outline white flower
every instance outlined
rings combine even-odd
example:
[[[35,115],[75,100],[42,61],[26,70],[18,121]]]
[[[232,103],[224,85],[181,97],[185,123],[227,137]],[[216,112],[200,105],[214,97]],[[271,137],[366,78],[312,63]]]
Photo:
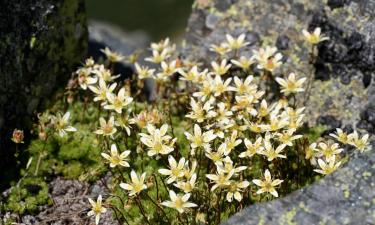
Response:
[[[232,59],[231,62],[235,65],[244,70],[248,70],[250,67],[254,62],[253,60],[243,56],[241,56],[239,60],[236,60]]]
[[[189,180],[185,181],[178,181],[174,186],[182,190],[186,193],[188,193],[192,192],[195,187],[197,178],[197,174],[195,173],[194,173]]]
[[[225,59],[223,59],[220,64],[220,65],[214,61],[210,63],[212,64],[211,65],[213,69],[213,73],[218,76],[222,76],[222,75],[226,74],[231,67],[231,63],[227,64],[227,60]]]
[[[153,125],[149,124],[148,126],[147,124],[147,130],[149,134],[142,133],[138,134],[141,136],[141,142],[146,145],[149,149],[148,153],[147,151],[148,156],[152,156],[156,155],[161,154],[163,155],[168,154],[174,150],[173,146],[176,140],[177,139],[175,139],[171,141],[172,137],[166,134],[168,129],[168,125],[166,124],[162,125],[161,129],[156,129]]]
[[[169,201],[165,201],[160,204],[164,205],[164,206],[176,209],[179,213],[183,213],[186,209],[186,208],[197,207],[197,205],[188,201],[190,197],[190,194],[188,193],[184,195],[176,195],[176,194],[172,189],[171,191],[170,189],[169,194],[171,200]]]
[[[177,163],[173,156],[169,155],[168,158],[170,169],[159,169],[158,172],[163,175],[169,176],[167,183],[169,184],[174,182],[180,178],[182,178],[184,175],[185,158],[182,157],[179,161],[177,165]]]
[[[99,224],[101,214],[105,213],[107,211],[105,207],[102,206],[102,197],[103,196],[99,195],[96,202],[90,198],[88,198],[89,202],[91,205],[91,211],[89,211],[87,215],[90,216],[95,216],[95,221],[96,225]]]
[[[349,139],[348,143],[351,145],[355,146],[360,152],[363,152],[366,148],[368,145],[369,134],[366,134],[361,137],[363,138],[359,138],[357,131],[352,132],[354,133],[348,135],[348,139]]]
[[[124,59],[124,56],[119,53],[112,51],[107,47],[104,49],[99,50],[104,53],[110,62],[118,62]]]
[[[232,170],[227,174],[221,171],[218,171],[217,174],[206,174],[206,177],[211,180],[211,181],[215,183],[210,190],[213,191],[218,187],[223,188],[231,184],[231,180],[230,180],[234,173],[234,170]]]
[[[139,80],[140,79],[144,79],[153,77],[155,70],[156,69],[150,69],[147,67],[140,66],[138,63],[135,63],[135,68],[138,75]]]
[[[245,42],[245,34],[242,34],[240,35],[236,38],[232,37],[232,36],[228,34],[226,35],[227,43],[226,43],[229,49],[230,48],[232,50],[237,50],[249,44],[249,42]]]
[[[99,85],[96,87],[92,86],[88,86],[90,90],[96,94],[96,96],[94,99],[95,103],[97,101],[104,101],[104,103],[107,99],[107,96],[111,93],[112,93],[115,88],[116,88],[117,84],[118,83],[114,83],[107,87],[105,80],[101,79],[99,79]]]
[[[96,77],[90,76],[92,69],[90,68],[80,68],[76,73],[78,77],[78,82],[80,86],[83,90],[86,90],[89,85],[95,84],[98,80],[99,79],[95,76]]]
[[[77,131],[77,129],[69,125],[70,112],[66,112],[62,117],[61,113],[57,113],[56,117],[52,117],[52,122],[54,125],[54,126],[60,137],[62,137],[66,135],[66,132],[73,132]]]
[[[231,82],[232,78],[229,78],[223,82],[223,81],[220,76],[215,76],[213,87],[214,95],[215,97],[219,96],[225,92],[233,90],[233,87],[229,86],[230,82]]]
[[[122,109],[128,105],[133,101],[133,98],[128,96],[127,96],[125,88],[121,88],[118,93],[119,94],[115,95],[111,93],[107,93],[108,104],[104,106],[105,109],[112,110],[116,111],[118,113],[122,113]]]
[[[341,164],[341,161],[337,162],[335,156],[334,156],[328,160],[325,161],[321,159],[318,159],[318,164],[320,168],[321,169],[314,169],[315,172],[325,175],[331,174],[332,172],[336,171]]]
[[[129,191],[129,196],[133,196],[140,193],[143,190],[147,189],[147,185],[145,184],[144,184],[146,176],[146,173],[143,173],[139,178],[138,175],[134,172],[136,171],[132,170],[130,176],[131,174],[131,183],[120,183],[120,187],[128,191]]]
[[[263,151],[259,152],[261,154],[266,156],[268,161],[271,161],[277,158],[286,158],[286,156],[282,154],[281,154],[283,150],[287,145],[283,144],[279,145],[275,150],[274,148],[268,139],[264,139],[264,147]]]
[[[111,145],[111,150],[110,155],[106,153],[101,153],[102,156],[110,162],[110,167],[115,167],[119,165],[125,167],[130,167],[129,163],[127,162],[127,158],[131,152],[128,150],[129,151],[125,151],[120,154],[118,154],[117,146],[114,144]]]
[[[238,182],[236,181],[231,182],[227,189],[228,189],[227,196],[226,194],[226,199],[228,202],[232,202],[233,198],[233,197],[239,202],[243,201],[242,200],[242,196],[241,192],[244,191],[242,190],[248,187],[250,183],[249,182],[245,180],[245,181]]]
[[[169,63],[167,63],[164,61],[161,62],[161,66],[162,70],[161,72],[157,73],[157,79],[165,81],[163,80],[165,80],[169,77],[173,75],[177,70],[176,64],[177,62],[178,61],[174,60]]]
[[[263,151],[262,142],[262,137],[258,137],[254,143],[252,143],[249,139],[245,138],[244,142],[247,150],[244,152],[240,153],[239,157],[242,158],[249,157],[249,158],[253,156],[258,153],[262,152]]]
[[[152,51],[153,56],[151,57],[145,58],[145,61],[148,61],[153,63],[158,64],[164,61],[168,58],[170,57],[169,50],[167,49],[165,49],[160,52],[155,50]]]
[[[283,182],[283,180],[281,180],[277,179],[272,181],[271,175],[268,169],[267,168],[264,175],[265,179],[263,180],[256,179],[252,180],[253,183],[262,188],[255,193],[260,194],[266,192],[271,193],[274,197],[278,197],[278,194],[276,190],[275,191],[275,186],[277,186]]]
[[[318,44],[318,43],[330,39],[327,37],[321,36],[321,29],[322,28],[318,27],[316,28],[315,28],[314,32],[311,33],[309,32],[305,29],[302,30],[303,35],[306,41],[311,44]]]
[[[104,118],[101,117],[99,118],[100,128],[94,132],[94,133],[105,136],[109,136],[111,137],[116,133],[117,129],[115,127],[114,117],[112,115],[110,118],[107,123]]]
[[[256,92],[257,88],[257,86],[256,85],[252,85],[251,82],[252,82],[254,77],[251,75],[250,75],[246,77],[245,81],[243,81],[239,78],[236,75],[234,78],[235,87],[232,89],[235,91],[239,94],[253,94]]]
[[[286,94],[287,95],[291,94],[289,93],[294,93],[303,92],[304,90],[304,88],[302,88],[302,84],[306,81],[306,77],[296,80],[296,77],[294,73],[290,73],[287,79],[285,79],[278,77],[275,78],[276,82],[280,84],[281,88],[281,92]]]
[[[184,133],[187,138],[191,143],[191,148],[196,149],[194,148],[202,147],[206,146],[208,144],[217,137],[214,135],[212,130],[202,133],[202,131],[199,125],[195,123],[194,127],[194,131],[193,135],[187,132]]]

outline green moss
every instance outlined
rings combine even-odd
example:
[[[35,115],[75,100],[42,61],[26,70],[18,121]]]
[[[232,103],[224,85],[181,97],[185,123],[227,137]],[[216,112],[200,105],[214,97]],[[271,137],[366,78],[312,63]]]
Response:
[[[314,142],[319,138],[320,138],[323,133],[323,132],[327,130],[327,127],[323,125],[317,125],[317,126],[310,128],[307,130],[305,132],[310,142]]]
[[[5,210],[9,210],[18,214],[22,214],[26,212],[31,213],[36,212],[39,205],[51,204],[52,202],[48,194],[48,184],[41,178],[30,178],[28,177],[24,179],[18,184],[13,186],[11,190],[10,194],[5,205]]]

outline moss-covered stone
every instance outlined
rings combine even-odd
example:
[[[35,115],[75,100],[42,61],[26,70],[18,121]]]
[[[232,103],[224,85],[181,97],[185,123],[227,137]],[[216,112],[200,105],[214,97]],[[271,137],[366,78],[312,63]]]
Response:
[[[83,0],[66,0],[60,1],[41,0],[37,1],[3,1],[0,11],[0,64],[0,157],[3,161],[0,165],[0,170],[7,170],[7,173],[1,173],[1,178],[0,190],[15,173],[19,169],[15,165],[14,153],[15,149],[10,140],[13,129],[23,129],[26,133],[26,137],[30,136],[27,131],[31,128],[32,115],[37,111],[41,111],[47,99],[56,88],[63,88],[72,71],[85,57],[87,46],[87,37],[86,18]]]

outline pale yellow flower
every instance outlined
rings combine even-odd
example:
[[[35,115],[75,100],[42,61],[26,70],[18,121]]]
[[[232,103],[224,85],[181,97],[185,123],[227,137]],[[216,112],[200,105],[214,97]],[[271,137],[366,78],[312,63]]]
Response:
[[[97,75],[99,79],[101,79],[107,82],[113,81],[114,80],[121,76],[119,75],[113,75],[111,72],[111,70],[105,68],[104,65],[101,65],[99,66],[93,70],[93,73]]]
[[[231,62],[232,63],[238,67],[246,71],[246,69],[247,71],[254,62],[253,60],[243,56],[242,56],[237,60],[232,59]]]
[[[281,133],[276,133],[277,138],[279,142],[288,146],[293,146],[293,141],[302,137],[304,135],[293,135],[296,130],[294,129],[287,129],[289,130],[285,130]]]
[[[177,72],[176,62],[178,61],[174,60],[169,63],[168,63],[164,61],[161,62],[161,67],[162,71],[156,74],[157,79],[164,81],[171,76],[176,72]]]
[[[246,151],[241,153],[240,153],[239,157],[242,158],[249,157],[249,158],[253,156],[258,153],[263,151],[262,142],[262,137],[258,137],[254,142],[253,144],[249,139],[245,138],[244,142],[246,147]]]
[[[152,57],[149,57],[145,58],[145,61],[148,61],[153,63],[158,64],[164,61],[168,58],[170,57],[169,50],[167,49],[165,49],[160,52],[155,50],[152,51]]]
[[[205,152],[206,157],[210,159],[215,163],[221,162],[224,158],[224,157],[228,155],[230,151],[227,148],[227,147],[226,143],[221,143],[217,150],[218,151],[212,151],[209,146],[206,147]]]
[[[171,168],[167,169],[159,169],[158,172],[163,175],[169,176],[167,180],[168,185],[169,184],[174,182],[183,177],[184,177],[184,173],[185,159],[184,157],[181,158],[178,163],[176,161],[174,157],[170,155],[168,157],[169,167]]]
[[[186,193],[188,193],[192,192],[195,187],[197,178],[197,174],[195,173],[194,173],[189,180],[185,181],[178,181],[174,186],[180,189]]]
[[[249,182],[245,180],[246,181],[240,181],[242,182],[237,181],[233,181],[228,185],[227,190],[228,191],[226,196],[226,200],[229,202],[232,202],[233,198],[237,200],[239,202],[241,202],[243,197],[242,196],[243,189],[246,189],[249,185],[250,184]]]
[[[187,132],[184,133],[186,137],[191,143],[192,153],[193,151],[193,149],[206,146],[208,144],[217,137],[214,135],[212,130],[207,131],[202,133],[202,131],[199,125],[195,123],[194,128],[194,132],[195,133],[191,134]]]
[[[235,87],[232,89],[235,91],[239,94],[243,95],[246,94],[251,94],[249,95],[256,93],[257,87],[257,85],[253,85],[252,82],[254,77],[252,75],[248,75],[244,81],[243,81],[235,75],[234,80]]]
[[[257,50],[253,50],[253,57],[258,63],[262,63],[263,64],[267,62],[270,57],[274,56],[277,51],[277,48],[275,47],[266,46],[265,48],[260,48]]]
[[[78,78],[78,82],[80,86],[83,90],[86,90],[88,86],[92,85],[96,83],[97,83],[98,79],[95,75],[95,77],[91,76],[92,70],[91,68],[81,68],[76,71],[76,73]]]
[[[190,107],[191,105],[191,111],[185,116],[187,117],[197,121],[199,123],[201,123],[207,119],[214,117],[217,114],[211,109],[213,108],[211,105],[212,101],[209,100],[202,105],[202,102],[198,101],[198,102],[193,99],[195,98],[191,98]]]
[[[318,144],[319,148],[317,149],[317,153],[318,157],[320,157],[324,156],[326,160],[330,161],[333,158],[337,155],[341,153],[343,150],[342,148],[338,148],[340,147],[338,143],[327,143],[321,142]]]
[[[231,179],[234,173],[233,169],[230,173],[226,174],[227,173],[217,171],[217,173],[215,174],[206,174],[206,177],[211,180],[214,184],[211,188],[211,191],[213,191],[218,188],[224,188],[231,184]]]
[[[286,158],[286,155],[281,154],[284,149],[287,145],[283,144],[279,145],[275,150],[271,143],[268,139],[264,139],[264,147],[263,151],[261,151],[258,153],[266,156],[268,161],[271,161],[277,158]]]
[[[364,135],[360,138],[357,132],[358,131],[354,131],[353,133],[348,135],[348,139],[349,139],[348,143],[351,145],[355,146],[360,152],[363,152],[365,150],[369,143],[368,141],[369,137],[369,134],[366,134]]]
[[[191,164],[191,169],[189,166],[189,161],[186,161],[184,168],[184,177],[187,179],[191,179],[192,177],[195,173],[195,171],[197,166],[197,162],[195,159]]]
[[[229,52],[230,52],[230,50],[227,45],[226,45],[223,43],[219,45],[211,45],[210,50],[211,51],[212,51],[222,56]]]
[[[116,112],[121,114],[122,113],[122,109],[128,105],[133,101],[133,98],[128,96],[126,92],[126,90],[124,87],[120,89],[117,95],[111,93],[107,93],[107,96],[108,104],[104,106],[105,109],[112,110],[116,111]]]
[[[168,129],[168,125],[166,124],[162,125],[160,129],[156,129],[153,125],[149,124],[147,127],[147,130],[149,134],[142,133],[138,134],[141,136],[141,142],[146,145],[149,149],[148,153],[147,151],[148,156],[152,156],[161,154],[164,155],[168,154],[174,150],[173,146],[176,140],[177,139],[173,139],[171,142],[172,137],[166,134]]]
[[[198,92],[193,93],[193,96],[196,97],[200,98],[203,102],[204,101],[213,94],[214,90],[214,81],[211,75],[205,75],[205,80],[202,82],[202,86]]]
[[[282,57],[281,53],[278,53],[273,56],[269,57],[268,59],[263,61],[259,61],[259,63],[257,67],[259,69],[264,69],[268,71],[273,72],[274,70],[282,65],[282,60],[281,62]]]
[[[99,195],[96,202],[90,198],[88,198],[88,200],[91,205],[91,209],[88,213],[87,215],[90,216],[95,216],[95,224],[98,225],[99,223],[101,214],[105,213],[107,210],[106,208],[102,206],[102,197],[103,196]]]
[[[143,173],[139,178],[138,176],[134,170],[132,170],[130,175],[131,177],[131,183],[120,183],[120,187],[128,191],[129,191],[129,196],[133,196],[138,194],[143,190],[147,189],[147,185],[145,183],[146,173]]]
[[[123,115],[125,114],[120,115],[122,114],[117,114],[116,121],[115,120],[115,125],[122,128],[126,131],[127,135],[130,136],[131,132],[131,128],[130,124],[131,122],[129,118],[129,115],[127,114]]]
[[[129,163],[126,161],[129,159],[127,159],[131,151],[128,150],[123,152],[120,154],[118,154],[118,152],[117,148],[115,144],[112,144],[111,147],[110,155],[106,153],[101,153],[102,157],[103,157],[109,161],[111,169],[112,168],[117,166],[130,167]]]
[[[205,76],[207,74],[208,70],[206,69],[205,71],[199,72],[198,68],[197,66],[193,66],[188,72],[183,71],[185,70],[179,69],[178,71],[181,75],[183,77],[179,78],[182,80],[194,82],[199,82],[199,81],[201,78],[201,76]]]
[[[213,68],[213,74],[218,76],[222,76],[222,75],[226,74],[231,67],[231,64],[226,61],[228,60],[224,59],[223,59],[220,64],[220,65],[216,62],[215,61],[211,62],[212,70]]]
[[[242,140],[241,139],[237,139],[238,133],[238,131],[237,130],[233,130],[232,134],[231,134],[230,138],[226,138],[225,142],[226,144],[228,154],[237,146],[242,143]]]
[[[242,34],[240,35],[236,38],[233,37],[229,34],[226,35],[226,41],[227,39],[226,45],[227,45],[229,49],[233,50],[237,50],[245,46],[249,45],[249,42],[245,42],[245,38],[246,38],[245,34]]]
[[[317,145],[316,143],[313,143],[311,144],[307,147],[305,149],[305,159],[310,160],[310,162],[313,166],[314,165],[316,164],[317,150],[318,152]]]
[[[258,117],[264,117],[268,116],[269,112],[270,112],[270,108],[269,108],[267,103],[265,99],[264,98],[261,102],[260,106],[258,110]]]
[[[321,159],[318,159],[318,164],[320,168],[321,169],[314,169],[314,171],[321,174],[326,175],[330,174],[338,169],[341,164],[341,161],[337,162],[335,156],[334,156],[330,158],[331,159],[325,161]]]
[[[158,43],[151,43],[151,49],[155,51],[159,51],[159,52],[163,51],[163,50],[168,48],[170,44],[170,40],[171,39],[167,38],[163,40],[162,40]]]
[[[260,187],[262,187],[255,193],[260,194],[266,192],[270,193],[271,194],[275,197],[278,197],[278,194],[275,188],[277,186],[283,182],[283,180],[278,179],[272,180],[272,179],[271,175],[268,169],[265,170],[264,177],[266,179],[262,180],[256,179],[252,180],[253,183]]]
[[[94,96],[94,101],[101,101],[105,102],[107,100],[107,96],[111,93],[112,93],[115,88],[116,88],[117,84],[118,83],[114,83],[109,86],[108,87],[104,79],[99,79],[99,85],[96,87],[92,86],[88,86],[90,90],[96,94],[95,98]]]
[[[77,131],[77,129],[69,125],[70,112],[66,112],[63,116],[59,111],[54,118],[53,116],[52,119],[52,124],[53,124],[55,129],[58,133],[60,137],[62,137],[66,135],[66,132],[73,132]]]
[[[336,134],[333,133],[329,134],[329,135],[333,137],[338,141],[344,144],[347,144],[349,140],[348,138],[348,134],[341,129],[340,128],[336,128]]]
[[[13,130],[15,131],[13,131],[11,140],[15,143],[17,144],[24,143],[24,134],[23,130],[15,129]]]
[[[231,82],[232,78],[228,78],[224,81],[222,80],[220,76],[215,76],[214,82],[213,85],[214,85],[213,87],[214,95],[215,97],[219,96],[225,92],[233,90],[233,87],[229,86]]]
[[[230,118],[233,114],[233,112],[232,111],[228,109],[226,104],[222,102],[221,102],[217,104],[217,108],[215,112],[216,113],[215,118],[218,124],[219,123],[221,125],[228,125],[230,122]]]
[[[137,63],[135,63],[135,65],[136,73],[138,74],[138,78],[141,79],[152,78],[154,75],[155,69],[149,69],[149,68],[145,66],[141,66]]]
[[[322,28],[318,27],[311,33],[309,32],[305,29],[302,30],[303,35],[306,41],[311,44],[315,45],[322,41],[329,40],[329,38],[321,35],[321,29]]]
[[[302,88],[302,84],[306,81],[306,78],[305,77],[297,80],[295,75],[294,73],[290,73],[287,79],[285,79],[278,77],[275,78],[276,82],[281,86],[281,92],[286,94],[287,95],[294,93],[303,92],[304,90],[304,88]]]
[[[163,205],[167,207],[175,209],[180,213],[181,213],[185,212],[186,208],[197,207],[197,205],[188,201],[190,197],[190,193],[189,193],[182,195],[178,195],[172,190],[169,191],[170,201],[165,201],[161,203]]]
[[[109,61],[113,63],[116,62],[122,61],[125,57],[121,54],[117,52],[112,51],[107,47],[104,49],[99,50],[104,53]]]
[[[115,117],[111,116],[107,123],[104,118],[101,117],[99,118],[100,128],[93,133],[95,133],[100,135],[113,137],[113,133],[114,135],[117,131],[116,127],[115,126],[114,118]]]

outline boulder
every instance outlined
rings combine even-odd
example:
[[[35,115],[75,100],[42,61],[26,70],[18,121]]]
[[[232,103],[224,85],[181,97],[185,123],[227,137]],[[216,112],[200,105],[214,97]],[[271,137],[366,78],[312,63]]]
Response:
[[[44,103],[57,88],[64,88],[66,82],[76,67],[85,58],[87,47],[87,33],[85,7],[84,0],[67,0],[55,1],[49,0],[27,1],[18,1],[6,0],[1,3],[0,16],[0,133],[0,158],[4,162],[0,164],[0,170],[8,172],[0,174],[1,186],[5,184],[18,170],[14,160],[15,148],[10,139],[15,128],[24,130],[26,138],[30,136],[28,132],[30,130],[34,113],[42,110]]]

